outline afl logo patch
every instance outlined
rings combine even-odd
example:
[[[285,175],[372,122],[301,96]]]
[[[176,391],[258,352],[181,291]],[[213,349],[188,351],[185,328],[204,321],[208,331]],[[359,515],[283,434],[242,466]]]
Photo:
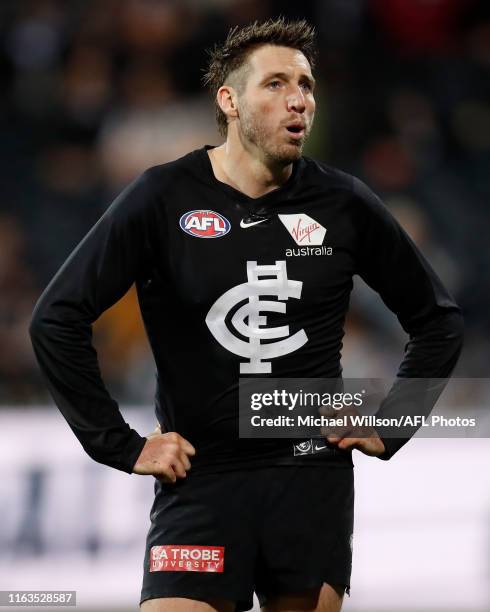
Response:
[[[218,238],[227,234],[231,228],[230,222],[224,217],[215,211],[209,210],[193,210],[185,213],[180,219],[179,224],[181,229],[189,235],[200,238]]]

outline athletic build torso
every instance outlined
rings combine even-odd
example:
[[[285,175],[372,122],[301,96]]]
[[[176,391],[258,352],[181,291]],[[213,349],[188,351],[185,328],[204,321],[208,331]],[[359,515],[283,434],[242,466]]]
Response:
[[[460,338],[452,332],[458,308],[426,261],[377,197],[359,179],[305,157],[298,161],[289,180],[280,188],[255,200],[216,179],[205,147],[171,163],[151,168],[134,181],[117,199],[66,262],[39,301],[32,326],[35,350],[57,403],[86,450],[96,460],[130,472],[145,440],[126,425],[101,379],[91,341],[90,324],[135,282],[144,322],[157,367],[156,415],[164,429],[177,431],[197,448],[192,466],[223,469],[301,461],[351,465],[351,453],[339,451],[327,443],[318,453],[294,456],[291,440],[239,440],[237,430],[238,381],[241,376],[306,377],[339,377],[344,322],[354,275],[359,274],[395,313],[411,338],[398,374],[403,377],[445,377],[451,372],[459,352]],[[391,440],[388,456],[402,444]]]

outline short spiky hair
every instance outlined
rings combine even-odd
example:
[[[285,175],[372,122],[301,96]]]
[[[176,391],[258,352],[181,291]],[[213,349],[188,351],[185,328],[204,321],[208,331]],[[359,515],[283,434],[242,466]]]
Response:
[[[261,22],[256,21],[245,27],[236,26],[230,30],[224,44],[215,46],[209,53],[209,64],[203,79],[204,84],[208,86],[215,99],[216,113],[216,119],[220,133],[226,136],[227,128],[227,118],[216,102],[216,95],[219,88],[224,85],[230,74],[240,68],[245,62],[249,53],[260,45],[269,44],[294,48],[302,52],[313,69],[317,53],[315,32],[314,28],[304,20],[288,22],[282,17]]]

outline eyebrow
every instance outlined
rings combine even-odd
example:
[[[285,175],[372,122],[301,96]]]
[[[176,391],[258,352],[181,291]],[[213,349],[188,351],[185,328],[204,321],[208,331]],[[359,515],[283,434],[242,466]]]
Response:
[[[275,72],[273,73],[269,73],[262,79],[261,84],[265,83],[272,78],[281,78],[282,80],[289,81],[290,79],[289,75],[283,72]],[[316,82],[314,78],[310,75],[304,73],[300,75],[300,80],[304,80],[308,81],[311,86],[315,86]]]

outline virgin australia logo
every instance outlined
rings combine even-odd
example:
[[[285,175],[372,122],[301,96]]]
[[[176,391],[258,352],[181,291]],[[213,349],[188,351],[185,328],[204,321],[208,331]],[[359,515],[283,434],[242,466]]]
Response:
[[[316,246],[322,245],[327,231],[324,227],[309,216],[303,213],[298,214],[278,214],[279,218],[298,245],[305,246],[305,245]]]
[[[326,228],[304,213],[299,214],[279,214],[278,217],[299,247],[300,248],[287,248],[285,252],[286,257],[333,255],[333,248],[322,245],[327,231]]]
[[[267,327],[267,316],[261,312],[286,313],[286,301],[290,298],[300,299],[302,289],[302,282],[287,279],[286,261],[276,261],[275,265],[258,265],[256,261],[247,261],[247,281],[228,290],[213,304],[206,318],[206,323],[215,339],[227,350],[249,360],[240,364],[240,373],[247,374],[272,373],[270,360],[294,352],[303,346],[308,340],[304,329],[290,335],[289,326]],[[248,341],[243,340],[232,332],[225,323],[225,319],[231,310],[244,300],[248,300],[231,317],[231,326],[243,337],[248,338]],[[278,301],[266,299],[262,296],[276,296]]]

